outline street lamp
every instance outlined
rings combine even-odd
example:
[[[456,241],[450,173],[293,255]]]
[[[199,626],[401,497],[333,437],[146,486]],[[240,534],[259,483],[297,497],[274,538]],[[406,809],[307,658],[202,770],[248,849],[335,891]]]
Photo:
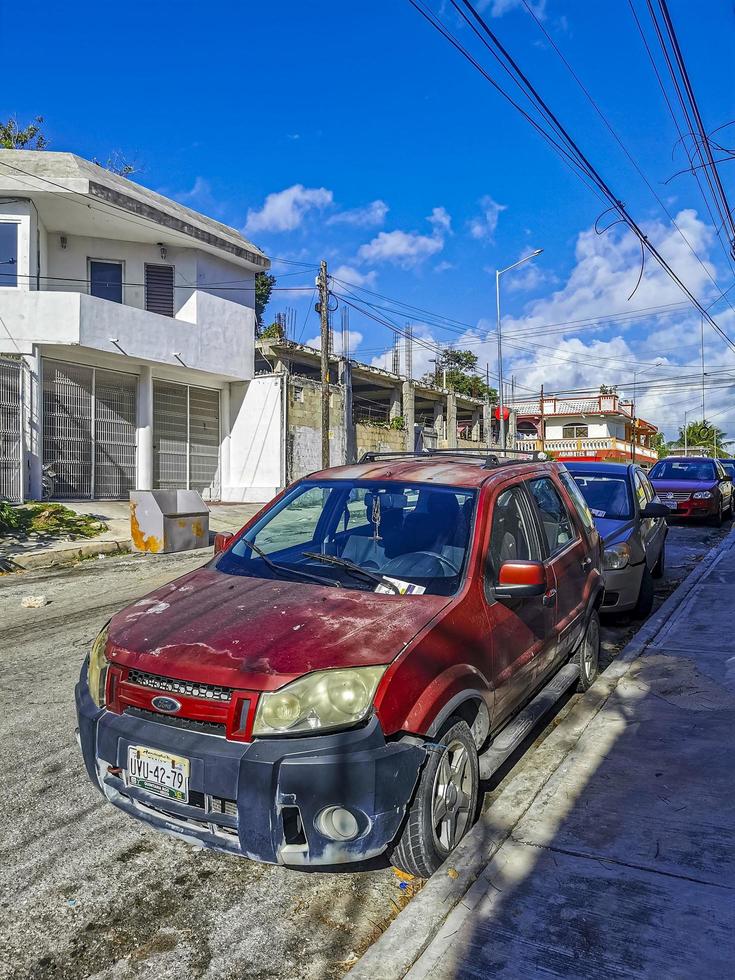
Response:
[[[637,376],[644,373],[654,367],[659,367],[664,363],[662,358],[658,358],[653,364],[641,369],[634,371],[633,390],[632,417],[633,428],[632,435],[632,462],[635,462],[636,456],[636,443],[637,399]]]
[[[502,346],[501,316],[500,303],[500,276],[543,253],[543,249],[537,249],[528,255],[520,259],[512,265],[501,270],[496,270],[496,288],[497,322],[498,362],[499,394],[499,404],[500,442],[502,449],[506,448],[504,408],[504,392]]]

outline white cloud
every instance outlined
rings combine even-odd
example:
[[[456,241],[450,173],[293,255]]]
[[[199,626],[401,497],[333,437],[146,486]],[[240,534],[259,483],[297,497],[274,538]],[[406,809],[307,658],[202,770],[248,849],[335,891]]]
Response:
[[[365,337],[361,332],[353,330],[348,330],[348,339],[350,356],[354,357],[356,352]],[[341,330],[335,327],[333,337],[333,353],[340,356],[343,352],[342,337]],[[321,339],[320,334],[306,341],[306,345],[315,349],[321,350]]]
[[[364,206],[340,212],[330,217],[326,223],[330,225],[343,224],[356,227],[370,227],[382,225],[389,210],[388,204],[379,199]]]
[[[481,214],[470,220],[468,224],[470,235],[477,240],[485,239],[492,242],[498,223],[499,217],[502,211],[506,210],[506,206],[498,203],[490,196],[486,195],[480,200]]]
[[[404,268],[414,267],[428,257],[442,250],[444,243],[442,238],[397,230],[389,232],[381,232],[370,242],[361,246],[358,251],[358,258],[367,263],[393,262]]]
[[[245,226],[245,233],[292,231],[300,226],[306,214],[313,210],[321,210],[333,204],[333,192],[325,188],[307,188],[302,184],[296,184],[281,191],[269,194],[260,210],[249,209]]]
[[[455,268],[454,264],[447,261],[443,260],[433,267],[436,273],[442,273],[450,270]]]
[[[451,217],[445,208],[440,206],[433,208],[431,214],[427,219],[434,229],[436,234],[451,234]]]
[[[485,11],[489,6],[491,17],[498,18],[516,9],[525,9],[523,0],[483,0],[478,5],[479,11]],[[529,5],[540,20],[545,19],[546,13],[546,0],[536,0],[536,2],[530,2]]]
[[[352,285],[372,288],[375,284],[376,276],[376,272],[372,270],[364,273],[354,267],[347,265],[340,265],[329,274],[335,279]]]

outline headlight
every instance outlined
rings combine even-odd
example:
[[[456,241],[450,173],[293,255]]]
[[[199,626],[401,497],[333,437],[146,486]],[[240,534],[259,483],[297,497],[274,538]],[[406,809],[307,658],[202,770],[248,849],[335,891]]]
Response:
[[[713,494],[709,491],[698,491],[693,494],[693,499],[710,499]]]
[[[277,691],[262,694],[259,700],[253,731],[254,735],[293,734],[317,730],[347,727],[364,719],[371,707],[373,698],[379,681],[387,666],[325,670],[312,673],[294,681]]]
[[[108,639],[108,630],[106,626],[99,634],[94,642],[88,658],[88,684],[91,696],[95,704],[100,708],[105,705],[105,691],[108,663],[105,653]]]
[[[630,548],[628,544],[623,542],[605,549],[603,555],[603,568],[611,570],[620,569],[628,565],[630,558]]]

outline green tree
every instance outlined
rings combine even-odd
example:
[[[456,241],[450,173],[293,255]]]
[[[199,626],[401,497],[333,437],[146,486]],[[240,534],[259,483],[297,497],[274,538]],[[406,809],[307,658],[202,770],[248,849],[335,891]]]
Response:
[[[669,455],[669,449],[662,432],[657,432],[651,439],[651,448],[657,452],[659,459],[664,458]]]
[[[0,148],[13,149],[43,150],[49,144],[41,129],[44,121],[43,116],[36,116],[33,121],[23,128],[20,127],[16,117],[11,117],[4,121],[0,121]]]
[[[680,428],[678,439],[669,444],[670,448],[683,448],[686,442],[687,447],[704,447],[713,453],[716,447],[718,456],[726,456],[730,454],[723,449],[732,441],[726,439],[727,433],[711,423],[705,419],[701,420],[694,420],[686,425],[686,441],[684,428]]]
[[[256,274],[255,279],[255,301],[256,331],[259,336],[261,327],[263,314],[270,300],[271,294],[276,282],[275,276],[266,272],[261,272]]]
[[[477,372],[478,357],[473,352],[451,348],[445,348],[438,353],[436,361],[436,368],[434,372],[429,372],[421,379],[424,384],[441,384],[446,370],[446,386],[461,394],[478,398],[488,397],[492,401],[497,401],[497,391],[493,388],[488,386],[483,378]]]

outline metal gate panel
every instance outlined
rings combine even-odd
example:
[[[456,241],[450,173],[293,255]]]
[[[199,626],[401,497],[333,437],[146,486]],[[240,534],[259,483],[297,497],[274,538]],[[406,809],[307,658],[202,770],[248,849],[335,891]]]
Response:
[[[93,369],[86,367],[44,359],[43,364],[43,462],[52,465],[56,475],[54,496],[63,499],[92,497],[93,427]]]
[[[185,385],[153,381],[153,433],[154,455],[154,487],[158,489],[188,489],[188,426],[187,411],[188,393]]]
[[[127,497],[130,490],[136,488],[136,411],[137,377],[120,373],[96,369],[95,374],[94,439],[94,497],[102,499],[117,499]]]
[[[189,487],[215,499],[219,498],[219,455],[220,445],[219,394],[217,390],[189,387],[189,440],[190,456]]]
[[[218,499],[220,490],[219,481],[220,426],[219,415],[219,391],[180,384],[154,381],[153,391],[154,485],[156,489],[195,489],[210,499]]]
[[[23,475],[22,403],[22,362],[0,360],[0,499],[8,500],[15,503],[21,502],[23,497]]]

